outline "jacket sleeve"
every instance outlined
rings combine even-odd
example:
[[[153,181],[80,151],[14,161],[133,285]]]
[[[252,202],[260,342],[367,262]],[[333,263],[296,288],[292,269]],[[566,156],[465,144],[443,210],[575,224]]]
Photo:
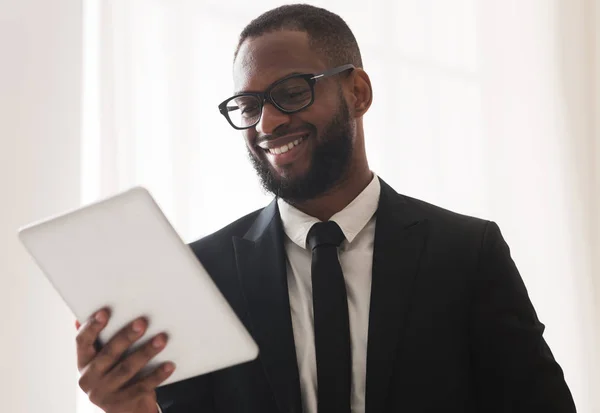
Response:
[[[162,413],[215,413],[211,380],[209,375],[203,375],[157,388],[156,391],[157,401]]]
[[[539,321],[522,279],[510,255],[509,248],[495,223],[489,221],[484,233],[477,270],[473,281],[474,291],[471,316],[471,353],[479,411],[493,412],[568,413],[576,411],[572,396],[564,378],[563,371],[555,360],[543,336],[545,326]]]

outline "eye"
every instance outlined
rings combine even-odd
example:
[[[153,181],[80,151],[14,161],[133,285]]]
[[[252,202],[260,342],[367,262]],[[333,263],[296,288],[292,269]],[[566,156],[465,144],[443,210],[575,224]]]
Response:
[[[255,115],[258,111],[259,108],[258,105],[250,105],[248,106],[240,107],[240,108],[242,115],[251,116]]]
[[[312,95],[310,87],[303,80],[300,82],[296,81],[291,84],[285,84],[271,92],[272,99],[281,107],[287,110],[296,110],[305,106],[311,101]]]
[[[290,88],[280,91],[278,98],[289,102],[300,101],[305,100],[310,94],[310,90],[305,87],[293,87],[295,88]]]
[[[260,110],[260,104],[257,98],[253,96],[243,96],[235,99],[236,109],[239,110],[240,115],[246,117],[250,117],[255,116]]]

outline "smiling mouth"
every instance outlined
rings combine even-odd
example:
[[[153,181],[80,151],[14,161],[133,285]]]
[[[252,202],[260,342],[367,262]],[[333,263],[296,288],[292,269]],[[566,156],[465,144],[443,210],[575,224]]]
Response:
[[[279,155],[293,150],[301,144],[308,138],[308,134],[300,137],[289,143],[276,147],[265,148],[261,146],[264,151],[272,155]]]

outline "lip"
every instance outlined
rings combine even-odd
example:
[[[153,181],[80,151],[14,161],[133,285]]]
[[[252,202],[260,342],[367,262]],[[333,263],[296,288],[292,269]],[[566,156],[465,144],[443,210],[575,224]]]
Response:
[[[298,159],[302,157],[310,144],[311,135],[306,133],[301,134],[285,136],[272,141],[273,145],[269,146],[274,148],[282,146],[287,143],[292,142],[301,137],[305,137],[301,143],[284,153],[275,154],[265,149],[263,149],[269,162],[274,166],[279,167],[291,164]]]
[[[307,136],[311,133],[306,131],[304,132],[286,135],[273,139],[267,139],[259,141],[256,145],[265,150],[266,150],[283,146],[295,141],[301,137]]]

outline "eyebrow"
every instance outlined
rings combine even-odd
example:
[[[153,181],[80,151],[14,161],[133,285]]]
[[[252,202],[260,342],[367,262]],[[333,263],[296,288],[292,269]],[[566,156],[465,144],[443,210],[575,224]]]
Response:
[[[288,74],[284,76],[283,76],[269,84],[265,90],[267,89],[275,83],[284,79],[291,76],[307,74],[306,72],[292,72]],[[261,93],[265,91],[253,91],[243,90],[241,91],[235,91],[233,96],[246,93]]]

